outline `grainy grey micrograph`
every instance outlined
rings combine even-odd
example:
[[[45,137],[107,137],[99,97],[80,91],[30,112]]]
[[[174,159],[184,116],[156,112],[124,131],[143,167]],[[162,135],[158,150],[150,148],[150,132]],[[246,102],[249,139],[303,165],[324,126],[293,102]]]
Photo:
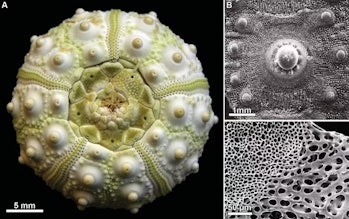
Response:
[[[224,207],[226,218],[243,218],[300,219],[349,219],[349,136],[333,131],[327,131],[312,122],[280,122],[270,122],[262,121],[258,122],[232,121],[225,121],[224,174]],[[230,213],[244,213],[251,212],[252,216],[234,216]]]
[[[251,114],[255,114],[253,119],[326,119],[349,119],[349,0],[225,0],[225,75],[226,119],[248,119]]]

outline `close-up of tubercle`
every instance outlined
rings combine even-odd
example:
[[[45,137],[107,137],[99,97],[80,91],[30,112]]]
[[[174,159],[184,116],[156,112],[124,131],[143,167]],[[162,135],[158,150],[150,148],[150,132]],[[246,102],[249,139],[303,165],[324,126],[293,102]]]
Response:
[[[200,50],[193,44],[188,44],[160,22],[156,12],[152,11],[148,13],[127,12],[118,9],[89,11],[79,8],[72,17],[63,21],[57,26],[40,35],[35,35],[30,38],[30,50],[25,56],[23,65],[19,68],[15,87],[6,108],[11,116],[19,148],[18,162],[30,167],[51,188],[59,192],[65,197],[74,201],[79,209],[98,208],[124,209],[136,214],[142,206],[170,193],[175,186],[185,181],[188,176],[199,171],[199,160],[204,150],[211,128],[218,123],[218,116],[212,110],[213,101],[210,96],[209,90],[210,86],[197,55]],[[349,178],[344,174],[349,155],[341,156],[334,152],[333,159],[327,153],[325,158],[333,160],[332,169],[339,168],[338,181],[329,176],[333,185],[341,180],[339,192],[327,197],[325,204],[333,202],[337,205],[321,214],[338,216],[349,213],[343,211],[343,206],[348,205],[348,184]],[[347,139],[340,135],[328,135],[334,139],[328,139],[322,130],[315,133],[320,140],[334,142],[327,147],[346,153],[349,149]],[[319,130],[309,124],[303,124],[299,130],[304,138],[315,134],[304,135],[307,126],[310,130]],[[286,48],[299,45],[300,53],[304,52],[302,47],[294,41],[287,41],[288,45],[280,54],[289,52]],[[327,190],[321,186],[329,171],[318,171],[322,179],[319,189]],[[281,59],[280,61],[288,70],[292,64]],[[304,148],[303,157],[314,152],[310,149]],[[340,47],[345,52],[336,56],[347,58],[347,49]],[[237,198],[228,192],[229,198],[228,203]],[[253,196],[255,202],[265,196]],[[279,172],[288,169],[274,166]],[[24,177],[18,176],[18,181],[27,181]],[[259,215],[269,210],[260,208]],[[331,20],[332,11],[327,16],[326,20]],[[324,147],[315,141],[315,146]],[[304,63],[298,63],[301,69]]]
[[[316,123],[309,121],[225,121],[224,128],[224,210],[225,218],[282,219],[349,219],[349,133],[347,123]],[[334,128],[345,131],[345,135],[333,130]]]
[[[224,65],[224,91],[225,99],[226,119],[243,120],[249,119],[258,120],[349,120],[349,0],[229,0],[225,0],[224,35],[224,52],[225,56]]]

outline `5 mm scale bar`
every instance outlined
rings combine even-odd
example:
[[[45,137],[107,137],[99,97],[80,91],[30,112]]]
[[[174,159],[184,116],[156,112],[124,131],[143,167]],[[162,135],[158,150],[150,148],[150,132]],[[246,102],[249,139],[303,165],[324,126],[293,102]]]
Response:
[[[6,209],[6,213],[42,213],[45,211],[42,209]]]

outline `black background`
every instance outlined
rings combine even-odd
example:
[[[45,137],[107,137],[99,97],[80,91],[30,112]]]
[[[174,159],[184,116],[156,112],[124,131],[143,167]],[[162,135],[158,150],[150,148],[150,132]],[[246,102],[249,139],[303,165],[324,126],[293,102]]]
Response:
[[[1,68],[1,77],[0,81],[1,97],[0,111],[1,119],[1,189],[1,218],[26,218],[30,217],[41,218],[57,217],[82,218],[198,218],[209,215],[214,218],[223,218],[223,213],[223,169],[223,134],[222,130],[223,108],[223,1],[199,1],[192,3],[187,0],[164,1],[158,0],[143,1],[139,0],[118,1],[114,0],[69,0],[47,1],[34,1],[8,0],[6,2],[9,8],[0,10]],[[46,34],[49,29],[58,25],[65,19],[72,17],[77,8],[83,8],[88,11],[118,9],[128,12],[133,11],[140,13],[156,12],[161,23],[166,25],[186,42],[195,44],[198,49],[198,56],[203,66],[204,72],[210,83],[210,93],[213,100],[213,110],[220,117],[220,122],[214,126],[210,133],[210,138],[205,147],[203,155],[200,159],[200,172],[191,175],[181,184],[176,186],[171,193],[163,197],[158,198],[153,202],[142,207],[138,214],[134,215],[125,210],[100,209],[90,208],[80,212],[73,201],[65,198],[58,192],[50,189],[41,178],[35,175],[33,170],[28,167],[18,163],[19,149],[12,124],[12,117],[6,111],[6,104],[11,101],[13,88],[15,87],[18,68],[23,64],[25,54],[30,50],[30,36]],[[5,209],[13,208],[14,202],[25,203],[34,203],[37,208],[44,209],[44,214],[5,214]]]
[[[316,124],[327,131],[334,131],[343,134],[347,136],[349,136],[349,123],[344,121],[340,122],[326,121],[327,122],[322,121],[320,122],[315,122]]]

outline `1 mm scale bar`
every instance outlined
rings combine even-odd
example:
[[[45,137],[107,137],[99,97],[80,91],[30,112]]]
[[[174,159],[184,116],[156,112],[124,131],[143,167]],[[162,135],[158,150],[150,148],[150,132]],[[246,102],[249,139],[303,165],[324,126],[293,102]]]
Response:
[[[244,215],[251,216],[252,214],[252,212],[230,212],[229,211],[228,216],[246,216]]]
[[[6,213],[42,213],[45,211],[42,209],[6,209]]]
[[[243,116],[248,117],[254,117],[257,115],[254,113],[229,113],[229,116],[232,117],[239,117]]]

